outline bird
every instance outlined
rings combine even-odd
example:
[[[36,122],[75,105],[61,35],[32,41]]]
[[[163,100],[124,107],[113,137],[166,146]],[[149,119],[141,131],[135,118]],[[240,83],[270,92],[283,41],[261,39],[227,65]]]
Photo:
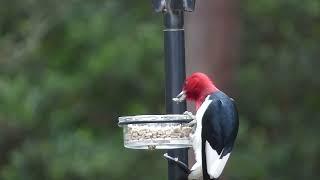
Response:
[[[206,74],[200,72],[196,72],[187,77],[183,85],[182,92],[177,95],[173,100],[179,103],[185,100],[195,102],[196,109],[195,120],[194,119],[195,130],[193,134],[191,134],[192,147],[194,151],[196,163],[191,167],[191,172],[188,176],[188,179],[199,179],[203,176],[203,180],[216,180],[220,177],[233,149],[238,132],[239,124],[238,111],[234,100],[216,87],[212,81]]]

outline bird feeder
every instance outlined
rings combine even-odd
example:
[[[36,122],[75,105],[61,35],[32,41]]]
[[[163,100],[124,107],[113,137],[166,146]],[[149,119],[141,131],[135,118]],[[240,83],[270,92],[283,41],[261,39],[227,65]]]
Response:
[[[129,116],[119,117],[119,121],[118,126],[123,127],[124,145],[126,148],[137,149],[147,149],[151,150],[158,149],[169,149],[186,148],[191,147],[190,134],[192,132],[192,128],[187,124],[193,120],[189,115],[169,114],[171,115],[149,115]]]

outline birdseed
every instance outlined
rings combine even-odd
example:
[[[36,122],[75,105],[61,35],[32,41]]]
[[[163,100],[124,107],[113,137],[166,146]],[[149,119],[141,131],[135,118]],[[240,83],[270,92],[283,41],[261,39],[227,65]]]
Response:
[[[188,126],[184,126],[180,124],[168,125],[160,127],[156,125],[144,124],[130,124],[127,129],[126,138],[129,141],[150,140],[158,140],[162,139],[166,140],[177,139],[188,139],[192,130],[192,128]]]

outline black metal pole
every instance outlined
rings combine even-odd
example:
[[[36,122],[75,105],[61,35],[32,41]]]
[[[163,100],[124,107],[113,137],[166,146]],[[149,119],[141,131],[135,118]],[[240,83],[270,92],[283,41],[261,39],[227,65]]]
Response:
[[[164,39],[165,61],[165,92],[166,114],[180,114],[186,111],[186,103],[180,103],[178,104],[172,101],[172,98],[176,96],[182,90],[182,86],[185,78],[185,52],[184,29],[184,11],[193,11],[195,4],[195,0],[152,0],[154,9],[158,12],[162,12],[164,17]],[[168,161],[168,180],[187,180],[188,174],[181,168],[172,162],[172,161]],[[169,156],[177,158],[183,163],[188,164],[188,149],[186,148],[179,149],[169,150],[167,152]]]
[[[165,61],[165,67],[166,103],[166,113],[171,114],[180,114],[186,111],[186,103],[180,103],[178,104],[172,101],[172,98],[181,92],[182,85],[184,81],[185,77],[185,52],[184,31],[183,27],[184,19],[184,11],[167,11],[164,15],[164,39]],[[187,175],[181,168],[169,161],[168,164],[168,180],[187,180]],[[177,157],[181,161],[187,164],[188,162],[188,149],[184,148],[185,149],[176,149],[167,151],[168,155],[172,157]]]

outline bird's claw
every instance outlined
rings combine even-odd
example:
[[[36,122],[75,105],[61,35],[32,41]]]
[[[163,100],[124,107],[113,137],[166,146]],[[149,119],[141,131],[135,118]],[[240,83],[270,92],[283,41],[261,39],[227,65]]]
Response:
[[[190,134],[193,134],[196,128],[197,123],[196,116],[194,116],[191,112],[187,111],[186,111],[182,114],[187,115],[193,120],[188,123],[184,125],[190,127],[192,128],[192,133]]]
[[[198,180],[202,177],[198,174],[196,174],[198,173],[194,171],[190,171],[190,174],[188,176],[188,180]]]
[[[196,125],[197,123],[197,121],[195,119],[186,124],[186,126],[188,126],[192,127]]]
[[[192,119],[195,120],[197,118],[191,113],[193,112],[186,111],[182,114],[187,115]]]

